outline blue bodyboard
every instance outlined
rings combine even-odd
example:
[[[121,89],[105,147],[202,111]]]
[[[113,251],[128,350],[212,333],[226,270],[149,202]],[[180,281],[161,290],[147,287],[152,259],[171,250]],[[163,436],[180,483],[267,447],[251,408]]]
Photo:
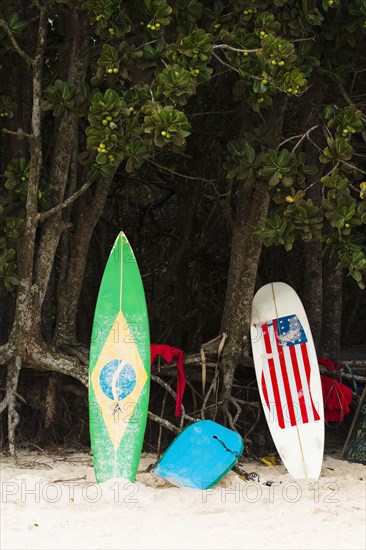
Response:
[[[211,420],[204,420],[192,424],[183,430],[173,441],[157,464],[154,470],[156,474],[177,486],[201,489],[209,489],[219,482],[233,467],[242,453],[244,446],[243,440],[239,434]]]

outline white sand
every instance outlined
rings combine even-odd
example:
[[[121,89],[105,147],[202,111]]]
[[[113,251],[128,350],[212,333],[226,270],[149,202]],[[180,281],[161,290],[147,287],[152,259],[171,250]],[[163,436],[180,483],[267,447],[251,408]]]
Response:
[[[199,490],[176,488],[152,473],[145,473],[146,466],[155,462],[153,455],[143,455],[136,484],[121,480],[113,480],[100,486],[95,485],[91,456],[85,453],[51,455],[22,452],[19,456],[20,467],[15,467],[9,458],[1,458],[1,549],[56,549],[191,549],[362,549],[366,547],[365,530],[365,467],[328,457],[324,461],[322,476],[318,481],[293,481],[283,466],[268,467],[253,461],[244,465],[246,472],[256,471],[260,477],[260,482],[247,482],[231,471],[216,488],[205,492]],[[277,483],[269,487],[262,483],[269,480]]]

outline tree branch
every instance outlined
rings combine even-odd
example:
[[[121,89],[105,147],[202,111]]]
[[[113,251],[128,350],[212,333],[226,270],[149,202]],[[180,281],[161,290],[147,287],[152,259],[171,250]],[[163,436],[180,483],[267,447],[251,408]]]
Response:
[[[355,166],[354,165],[343,160],[340,161],[340,162],[350,168],[363,174],[366,174],[366,171],[363,170]]]
[[[9,396],[7,392],[5,396],[3,399],[0,403],[0,415],[2,414],[8,405],[9,403]]]
[[[213,57],[215,57],[221,64],[238,73],[239,75],[240,73],[240,71],[238,69],[224,61],[216,54],[213,51],[212,53]]]
[[[238,52],[247,53],[254,53],[258,51],[258,49],[242,49],[233,47],[226,44],[218,44],[220,45],[215,45],[214,44],[213,49],[227,49]]]
[[[233,420],[234,425],[236,425],[236,423],[239,417],[242,412],[242,409],[239,404],[236,398],[235,398],[231,395],[229,399],[229,400],[235,407],[237,411],[237,412]]]
[[[162,170],[170,173],[177,176],[190,180],[199,181],[207,183],[212,183],[216,181],[217,180],[208,180],[204,178],[200,178],[177,172],[164,166],[159,164],[152,160],[148,160],[148,163],[153,165]]]
[[[170,386],[170,385],[163,380],[158,376],[154,375],[151,375],[151,380],[157,383],[167,390],[166,391],[174,398],[172,399],[176,399],[176,393]],[[186,414],[183,404],[181,404],[182,422],[185,418],[188,420],[192,422],[196,422],[198,420]]]
[[[12,45],[15,51],[25,60],[27,64],[33,66],[35,60],[28,55],[25,51],[21,49],[12,32],[6,21],[2,19],[0,19],[0,27],[1,27],[5,30]]]
[[[333,168],[323,176],[322,175],[322,179],[327,177],[331,175],[338,167],[340,163],[341,162],[337,162],[335,166],[331,167]],[[319,183],[321,183],[321,179],[317,180],[316,180],[304,189],[304,192],[307,192],[310,188]]]
[[[66,200],[47,211],[43,213],[39,214],[39,222],[41,223],[51,216],[59,212],[63,209],[67,207],[71,204],[77,199],[91,186],[93,182],[87,181],[81,188],[72,195],[66,199]]]
[[[299,140],[295,145],[292,150],[293,153],[300,145],[305,138],[309,138],[309,134],[320,126],[319,124],[313,126],[305,132],[305,133],[289,137],[283,141],[278,145],[277,149],[279,149],[286,143],[295,139],[299,139]]]
[[[136,50],[138,50],[148,45],[153,44],[157,42],[157,39],[150,41],[142,44],[137,47]]]
[[[2,130],[3,133],[13,135],[19,138],[23,138],[25,137],[29,139],[33,138],[32,134],[29,134],[25,132],[19,128],[17,131],[14,131],[4,128]]]
[[[341,94],[345,100],[348,105],[353,106],[354,106],[354,103],[346,91],[343,85],[342,84],[338,84],[338,88]]]

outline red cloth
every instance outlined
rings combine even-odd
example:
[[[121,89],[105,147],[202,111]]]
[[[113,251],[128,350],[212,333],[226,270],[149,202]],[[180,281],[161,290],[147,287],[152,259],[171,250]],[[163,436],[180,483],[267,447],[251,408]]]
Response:
[[[349,406],[352,400],[352,390],[348,387],[334,379],[325,376],[321,376],[322,389],[324,402],[324,411],[325,421],[342,422],[346,414],[350,412]]]
[[[332,422],[342,422],[346,413],[350,412],[349,406],[352,400],[352,390],[347,386],[339,382],[334,378],[330,378],[326,376],[321,376],[321,380],[324,405],[324,413],[325,421]],[[324,366],[331,371],[335,371],[339,369],[339,365],[330,358],[318,358],[318,363]]]
[[[327,358],[318,358],[318,363],[324,366],[329,370],[332,371],[337,371],[335,370],[339,369],[339,365],[329,357],[325,357]]]
[[[181,349],[166,345],[151,344],[151,365],[152,365],[157,355],[163,356],[163,359],[169,363],[173,363],[175,356],[177,359],[177,363],[178,375],[177,380],[176,399],[176,403],[175,416],[180,417],[181,415],[181,409],[182,401],[186,385],[186,378],[184,370],[184,354]]]

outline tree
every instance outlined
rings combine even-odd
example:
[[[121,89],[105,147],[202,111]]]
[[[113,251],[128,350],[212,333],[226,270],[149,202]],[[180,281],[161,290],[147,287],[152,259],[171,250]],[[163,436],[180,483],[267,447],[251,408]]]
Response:
[[[0,278],[5,289],[16,294],[14,318],[8,338],[0,349],[0,363],[8,366],[7,391],[0,410],[8,409],[9,441],[12,449],[17,418],[15,394],[20,368],[44,369],[70,375],[87,384],[87,350],[78,345],[77,314],[90,240],[114,181],[129,181],[147,166],[209,185],[217,179],[206,164],[207,176],[187,174],[200,130],[209,124],[220,129],[220,145],[212,137],[207,151],[228,147],[219,173],[227,172],[229,200],[222,206],[232,230],[228,279],[221,329],[229,334],[223,362],[223,408],[230,420],[229,404],[235,369],[249,355],[248,326],[262,246],[282,245],[289,251],[298,241],[322,240],[361,288],[366,266],[363,225],[366,221],[366,185],[363,180],[364,114],[360,92],[365,36],[366,4],[364,0],[350,2],[302,0],[202,2],[195,0],[137,0],[35,1],[7,0],[0,11],[0,55],[3,73],[0,104],[3,144],[2,172],[6,180],[1,195]],[[170,263],[170,278],[186,254],[189,239],[183,239]],[[200,191],[191,195],[190,209],[199,209]],[[323,189],[324,199],[309,197],[314,186]],[[191,235],[193,216],[186,220],[185,235]],[[322,90],[316,104],[312,95],[315,88]],[[321,167],[312,165],[314,150]]]

